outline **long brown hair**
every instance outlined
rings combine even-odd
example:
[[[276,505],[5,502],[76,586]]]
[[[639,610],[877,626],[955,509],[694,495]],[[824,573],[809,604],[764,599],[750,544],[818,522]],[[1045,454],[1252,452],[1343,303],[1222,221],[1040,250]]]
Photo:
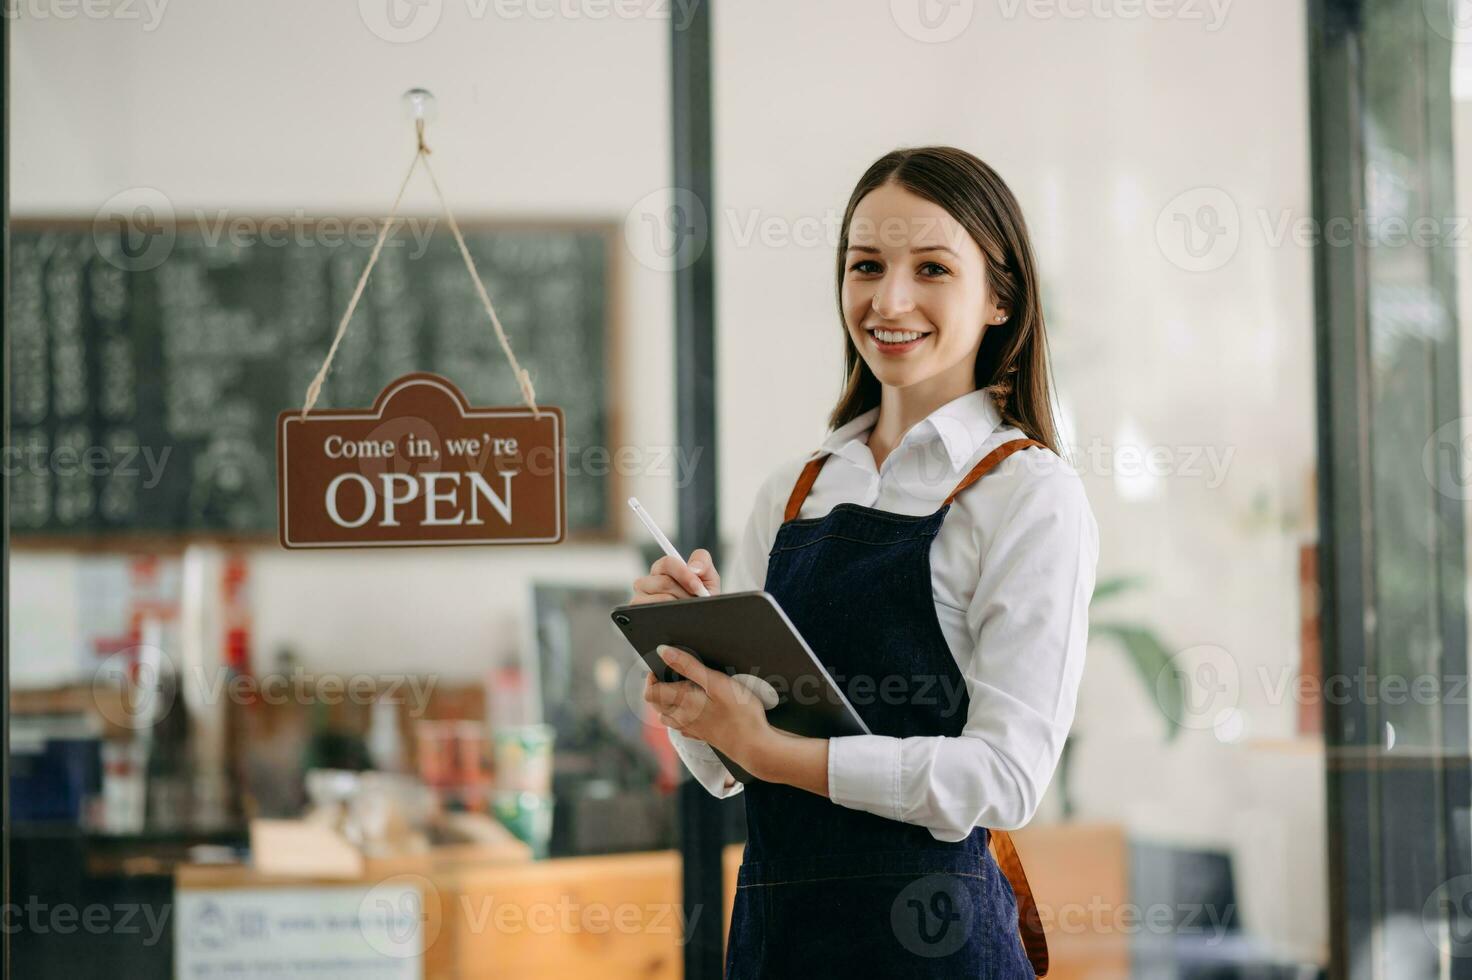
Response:
[[[851,220],[861,199],[889,181],[945,209],[977,243],[985,257],[989,284],[1008,315],[1006,323],[987,326],[973,367],[976,387],[989,390],[1003,421],[1059,452],[1052,409],[1048,354],[1035,260],[1023,215],[1012,191],[990,166],[964,150],[944,145],[893,150],[873,163],[857,183],[846,207],[837,257],[837,285],[840,319],[845,339],[845,386],[828,422],[834,429],[881,403],[881,384],[860,355],[845,325],[842,295]]]

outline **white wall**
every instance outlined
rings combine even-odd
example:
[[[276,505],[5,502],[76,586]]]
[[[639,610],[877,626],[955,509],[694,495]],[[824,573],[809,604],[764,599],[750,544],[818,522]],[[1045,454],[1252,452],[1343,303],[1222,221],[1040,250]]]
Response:
[[[1044,274],[1056,375],[1072,444],[1104,455],[1078,458],[1101,528],[1101,577],[1143,574],[1149,586],[1098,611],[1149,623],[1193,669],[1204,645],[1220,649],[1239,682],[1225,742],[1208,726],[1163,745],[1159,717],[1116,649],[1095,642],[1080,707],[1077,794],[1085,817],[1125,820],[1142,835],[1234,849],[1248,927],[1311,955],[1323,947],[1322,750],[1293,736],[1294,709],[1260,680],[1297,667],[1297,545],[1312,538],[1313,398],[1311,251],[1273,238],[1279,222],[1309,217],[1306,43],[1302,2],[1231,4],[1224,21],[1035,17],[1036,5],[986,2],[950,5],[970,18],[944,43],[921,42],[901,28],[905,2],[743,0],[716,6],[716,150],[722,527],[734,535],[769,467],[816,444],[840,385],[842,345],[833,296],[833,242],[783,243],[839,217],[853,183],[872,159],[898,144],[954,143],[980,154],[1009,181],[1028,215]],[[469,0],[443,0],[440,24],[423,41],[389,44],[366,29],[355,4],[250,3],[170,6],[155,31],[124,23],[19,19],[14,26],[13,194],[15,214],[90,214],[107,197],[134,184],[160,188],[180,207],[379,213],[411,150],[397,96],[413,84],[436,91],[435,164],[462,215],[538,214],[640,220],[669,182],[666,20],[473,17]],[[257,630],[264,645],[288,641],[321,666],[402,665],[406,648],[425,669],[478,671],[519,607],[527,576],[557,569],[630,578],[637,562],[628,548],[343,557],[260,551],[256,565]],[[625,440],[664,446],[673,441],[670,284],[635,236],[620,291]],[[1188,271],[1172,214],[1214,199],[1241,239],[1230,260],[1207,272]],[[1160,478],[1116,476],[1120,452],[1153,447],[1177,453],[1176,469]],[[657,514],[673,515],[673,481],[650,475],[630,486]],[[1199,450],[1228,463],[1221,482],[1183,466]],[[405,605],[435,609],[430,630]],[[410,208],[431,210],[427,188],[419,186]],[[741,233],[770,218],[765,241]]]

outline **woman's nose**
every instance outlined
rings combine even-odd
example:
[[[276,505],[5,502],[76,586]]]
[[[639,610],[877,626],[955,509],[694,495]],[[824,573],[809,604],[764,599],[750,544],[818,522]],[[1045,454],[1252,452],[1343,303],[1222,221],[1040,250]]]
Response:
[[[878,286],[873,296],[872,305],[876,313],[887,320],[892,320],[903,314],[913,310],[914,304],[907,284],[901,276],[887,276]]]

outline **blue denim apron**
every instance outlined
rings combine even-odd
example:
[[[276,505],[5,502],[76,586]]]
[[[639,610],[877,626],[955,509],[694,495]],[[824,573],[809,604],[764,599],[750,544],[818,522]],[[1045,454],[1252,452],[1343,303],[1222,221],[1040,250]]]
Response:
[[[1030,980],[1047,972],[1047,956],[1025,877],[1014,894],[1022,869],[1005,835],[977,827],[960,843],[938,842],[926,828],[839,805],[807,790],[753,779],[744,789],[748,836],[739,873],[726,954],[727,978],[972,977]],[[772,547],[764,589],[774,597],[874,734],[900,737],[961,735],[969,711],[964,680],[935,613],[930,562],[931,545],[955,497],[1012,452],[1041,443],[1019,438],[996,449],[975,466],[934,514],[903,515],[843,502],[821,518],[795,518],[827,455],[811,460],[796,483]],[[1019,932],[1018,893],[1026,904],[1027,949]],[[1008,873],[988,851],[991,839]]]

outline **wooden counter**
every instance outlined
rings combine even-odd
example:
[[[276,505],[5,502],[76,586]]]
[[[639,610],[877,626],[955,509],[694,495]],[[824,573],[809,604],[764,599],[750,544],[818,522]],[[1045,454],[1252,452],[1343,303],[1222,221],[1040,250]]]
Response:
[[[417,882],[423,894],[425,939],[424,974],[425,980],[489,980],[493,978],[640,978],[670,980],[682,976],[684,923],[680,903],[680,854],[676,851],[510,862],[470,847],[438,849],[426,856],[369,862],[367,872],[356,884],[369,886],[397,880]],[[1118,907],[1129,901],[1128,844],[1122,829],[1111,824],[1029,828],[1014,835],[1047,926],[1053,961],[1050,980],[1125,978],[1131,970],[1128,933],[1080,927],[1077,910]],[[177,891],[344,886],[343,879],[306,879],[261,875],[241,866],[182,866],[176,874]],[[724,850],[723,935],[727,933],[742,845],[731,845]]]
[[[355,879],[266,875],[242,865],[179,866],[174,879],[178,896],[211,892],[361,888],[407,883],[418,885],[423,900],[425,948],[423,960],[425,980],[479,980],[485,978],[639,977],[652,979],[681,977],[684,924],[680,904],[680,857],[676,850],[511,863],[472,848],[437,848],[431,855],[369,861],[365,875]]]

